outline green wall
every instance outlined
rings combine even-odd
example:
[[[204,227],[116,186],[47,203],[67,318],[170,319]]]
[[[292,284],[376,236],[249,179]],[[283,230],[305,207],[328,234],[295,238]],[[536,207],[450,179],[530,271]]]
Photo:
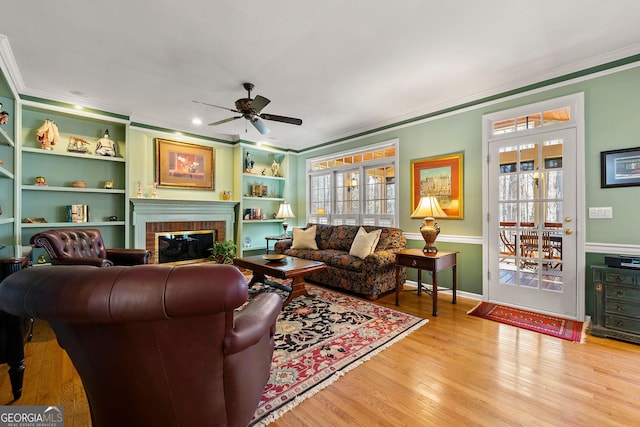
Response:
[[[418,233],[420,221],[410,219],[410,163],[412,159],[435,156],[456,152],[464,152],[464,220],[438,219],[442,235],[453,235],[462,239],[476,240],[482,236],[482,127],[482,115],[579,92],[585,92],[585,165],[586,207],[612,206],[614,215],[612,219],[586,219],[586,242],[620,245],[640,245],[640,232],[632,227],[634,217],[640,209],[640,187],[600,189],[600,151],[640,146],[635,122],[640,115],[640,67],[575,82],[548,90],[538,89],[533,93],[486,105],[479,105],[469,110],[433,118],[428,121],[357,138],[349,141],[307,151],[299,155],[298,166],[301,184],[298,188],[298,212],[303,216],[306,191],[304,187],[305,161],[310,158],[394,139],[399,139],[399,156],[398,175],[400,192],[399,199],[399,225],[405,232]],[[438,248],[458,250],[461,275],[459,289],[478,294],[482,293],[482,247],[476,242],[466,244],[439,242]],[[587,289],[587,314],[590,310],[592,287]],[[585,256],[587,270],[594,259],[588,252]],[[420,243],[410,242],[411,247]]]

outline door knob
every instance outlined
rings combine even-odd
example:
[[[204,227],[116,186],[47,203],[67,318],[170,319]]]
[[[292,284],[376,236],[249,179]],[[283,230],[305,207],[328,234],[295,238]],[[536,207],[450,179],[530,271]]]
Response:
[[[571,235],[573,233],[573,229],[569,228],[565,229],[565,234],[567,235]]]
[[[572,217],[565,217],[564,220],[566,222],[570,222],[572,221]]]

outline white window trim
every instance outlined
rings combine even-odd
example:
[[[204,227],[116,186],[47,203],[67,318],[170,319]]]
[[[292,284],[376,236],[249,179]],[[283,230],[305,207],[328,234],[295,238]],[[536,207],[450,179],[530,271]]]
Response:
[[[394,147],[396,156],[373,160],[359,163],[355,168],[359,169],[363,173],[365,168],[385,164],[389,164],[393,163],[396,171],[395,177],[396,183],[395,201],[396,205],[396,211],[394,214],[374,215],[364,213],[364,200],[361,198],[361,212],[357,217],[357,223],[361,224],[364,219],[368,219],[374,217],[382,219],[391,219],[393,223],[392,227],[399,227],[399,194],[400,182],[398,170],[399,162],[399,138],[378,143],[317,157],[310,158],[306,160],[306,184],[307,194],[311,194],[311,182],[310,177],[314,175],[324,175],[329,171],[332,177],[334,172],[339,171],[354,170],[354,164],[343,165],[322,170],[312,170],[312,164],[323,161],[359,154],[389,147]],[[335,215],[335,192],[334,183],[332,178],[332,205],[332,214],[320,215],[310,212],[310,197],[306,201],[306,211],[307,223],[323,223],[332,224],[332,217],[339,218],[343,220],[352,215]]]

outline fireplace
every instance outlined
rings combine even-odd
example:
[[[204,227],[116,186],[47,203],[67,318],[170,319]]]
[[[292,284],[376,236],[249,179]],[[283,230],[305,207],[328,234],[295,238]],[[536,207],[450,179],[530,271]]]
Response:
[[[189,231],[167,232],[155,233],[155,248],[154,252],[157,256],[157,263],[177,263],[192,262],[206,260],[210,253],[208,249],[211,248],[215,239],[215,230],[199,230],[195,231]]]
[[[174,261],[165,261],[165,254],[160,257],[160,249],[157,242],[158,236],[175,235],[180,236],[172,242],[166,240],[161,244],[168,247],[171,243],[186,245],[184,235],[189,236],[185,239],[195,246],[194,239],[210,239],[204,245],[205,250],[211,247],[214,241],[234,240],[235,208],[238,202],[226,201],[192,201],[138,198],[132,198],[131,202],[133,206],[134,248],[146,248],[154,253],[150,263],[170,262]],[[192,251],[193,248],[186,247],[187,252]],[[208,250],[206,256],[201,256],[199,260],[208,256]],[[204,237],[207,233],[209,237]]]

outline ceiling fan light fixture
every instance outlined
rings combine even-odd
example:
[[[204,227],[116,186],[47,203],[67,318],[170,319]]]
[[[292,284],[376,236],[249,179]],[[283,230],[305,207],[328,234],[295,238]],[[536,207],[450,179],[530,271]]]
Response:
[[[270,131],[261,119],[297,125],[302,125],[302,119],[270,114],[261,113],[261,110],[272,101],[259,95],[252,99],[251,94],[254,85],[250,83],[244,83],[243,86],[247,91],[247,97],[239,99],[235,101],[235,109],[228,108],[195,100],[193,102],[230,111],[241,114],[241,115],[217,121],[209,124],[210,126],[219,125],[240,118],[244,118],[251,122],[254,127],[263,135],[270,133]]]
[[[253,117],[250,121],[253,125],[259,132],[260,134],[265,135],[270,133],[270,131],[266,125],[265,126],[264,122],[257,117]]]

